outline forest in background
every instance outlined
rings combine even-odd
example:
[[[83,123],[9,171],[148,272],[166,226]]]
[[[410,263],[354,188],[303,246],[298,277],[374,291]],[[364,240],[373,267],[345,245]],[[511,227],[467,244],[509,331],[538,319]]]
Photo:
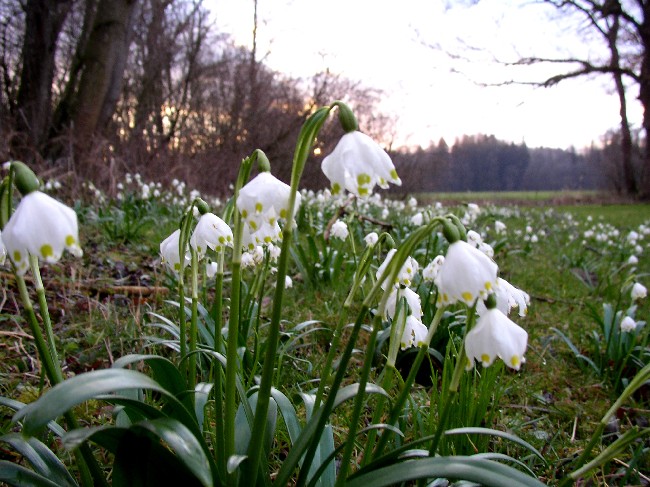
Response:
[[[432,191],[590,189],[625,190],[620,174],[620,138],[617,133],[604,134],[600,146],[577,150],[531,148],[485,135],[467,135],[448,146],[444,140],[419,149],[394,148],[392,142],[397,119],[382,115],[378,107],[382,93],[360,82],[334,75],[326,70],[308,79],[296,79],[274,71],[264,64],[264,54],[235,44],[229,35],[215,30],[210,11],[202,0],[0,0],[0,160],[22,159],[47,177],[90,181],[111,193],[125,173],[140,173],[144,178],[165,183],[177,178],[202,191],[214,194],[227,193],[242,159],[258,148],[267,154],[279,179],[288,180],[295,141],[305,117],[318,107],[340,98],[351,106],[358,117],[361,130],[380,141],[389,152],[404,183],[399,192]],[[312,163],[308,164],[303,180],[306,187],[317,189],[327,186],[318,164],[341,136],[337,123],[327,125],[319,138]],[[643,143],[634,146],[635,164],[640,165]]]

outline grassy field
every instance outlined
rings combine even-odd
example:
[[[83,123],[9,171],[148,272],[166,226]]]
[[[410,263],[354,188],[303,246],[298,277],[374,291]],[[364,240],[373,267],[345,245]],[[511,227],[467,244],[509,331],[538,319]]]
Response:
[[[598,193],[526,193],[417,195],[418,205],[391,206],[385,219],[373,205],[352,209],[314,202],[303,218],[310,218],[312,232],[322,231],[334,215],[348,213],[347,221],[356,243],[332,240],[317,251],[317,270],[318,282],[310,280],[308,270],[299,266],[295,255],[288,268],[294,284],[285,291],[283,317],[287,341],[291,342],[293,326],[317,319],[321,330],[298,339],[277,371],[278,384],[290,398],[317,385],[331,339],[331,331],[342,317],[341,303],[347,295],[365,233],[381,230],[376,221],[389,222],[397,245],[418,228],[413,216],[435,211],[429,203],[444,201],[443,212],[465,216],[468,203],[479,202],[481,211],[465,226],[476,231],[492,246],[501,277],[531,295],[526,317],[509,316],[529,333],[525,365],[517,372],[498,363],[474,376],[468,373],[463,380],[468,402],[474,401],[471,380],[480,381],[475,387],[493,400],[476,424],[466,424],[459,412],[457,426],[483,426],[518,436],[540,451],[545,461],[535,458],[527,449],[500,438],[449,440],[444,449],[458,453],[496,452],[518,458],[546,484],[558,484],[587,445],[600,420],[641,365],[610,356],[601,332],[607,303],[622,314],[632,313],[639,324],[635,337],[641,359],[647,359],[648,300],[630,301],[630,287],[634,281],[650,286],[650,233],[643,233],[650,220],[649,204],[595,203]],[[178,309],[168,301],[177,299],[174,277],[160,264],[158,244],[177,227],[182,207],[170,205],[164,198],[141,200],[136,195],[121,202],[77,203],[84,255],[80,261],[67,257],[61,263],[43,268],[44,280],[51,308],[57,345],[69,376],[107,367],[126,353],[156,352],[177,361],[177,354],[165,347],[152,345],[154,313],[174,320]],[[2,273],[4,297],[0,318],[0,395],[28,403],[39,396],[42,385],[39,363],[21,309],[14,280],[9,272]],[[410,441],[426,433],[441,413],[434,405],[441,392],[442,364],[432,360],[422,371],[400,423]],[[645,484],[650,463],[647,437],[640,438],[590,475],[596,485]],[[650,417],[648,388],[642,388],[619,410],[595,449],[599,452],[630,428],[646,428]],[[247,288],[259,290],[246,298],[262,324],[258,335],[251,335],[246,345],[253,358],[271,312],[272,274],[264,276],[268,283],[255,289],[255,270],[246,269],[243,275]],[[446,319],[445,335],[437,334],[432,345],[443,357],[450,343],[460,344],[454,322],[464,312],[456,307]],[[109,408],[93,401],[80,410],[85,424],[98,425],[112,421]],[[335,442],[344,441],[351,405],[343,407],[332,420]],[[435,302],[421,277],[416,278],[425,316],[431,318]],[[287,441],[286,435],[277,437],[270,454],[271,469],[282,463]],[[383,381],[387,344],[377,352],[370,380]],[[436,243],[431,241],[413,254],[422,270],[433,256]],[[4,408],[0,425],[2,434],[15,430],[11,411]],[[346,383],[354,382],[363,362],[361,354],[354,355]],[[200,301],[209,310],[212,300],[212,284],[205,278]],[[0,459],[20,462],[22,457],[0,443]],[[413,354],[400,352],[398,365],[405,377]],[[364,405],[365,419],[371,421],[373,401]],[[357,348],[363,350],[369,338],[362,333]],[[496,232],[496,221],[506,225],[503,233]],[[356,302],[349,313],[350,321],[360,305]],[[227,270],[225,293],[230,291]],[[393,397],[397,388],[386,390]],[[632,242],[630,232],[639,234]],[[70,454],[60,452],[67,462]]]

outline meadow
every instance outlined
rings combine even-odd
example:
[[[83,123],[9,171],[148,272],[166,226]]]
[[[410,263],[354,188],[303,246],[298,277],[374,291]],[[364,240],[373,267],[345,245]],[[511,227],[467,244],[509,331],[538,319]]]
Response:
[[[79,221],[79,239],[66,239],[66,254],[25,260],[10,251],[4,267],[0,336],[0,480],[10,485],[459,485],[464,481],[490,485],[647,485],[650,466],[648,307],[650,204],[601,204],[590,194],[588,204],[566,204],[568,194],[518,195],[509,202],[501,195],[381,195],[381,190],[358,194],[298,190],[299,170],[288,187],[272,180],[262,152],[244,159],[232,198],[214,199],[175,180],[169,187],[128,174],[112,197],[88,184],[72,199],[63,181],[46,181],[22,194],[42,191],[71,205]],[[10,207],[23,204],[5,184],[2,191],[3,237],[11,237]],[[307,161],[312,133],[297,144],[297,166]]]

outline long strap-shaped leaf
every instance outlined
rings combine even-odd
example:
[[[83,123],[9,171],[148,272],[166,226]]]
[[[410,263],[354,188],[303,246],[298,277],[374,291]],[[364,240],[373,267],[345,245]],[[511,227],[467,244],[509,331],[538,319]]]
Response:
[[[8,461],[0,460],[0,482],[6,482],[9,486],[26,487],[59,487],[59,484],[51,481],[41,475],[34,472],[22,466]]]
[[[35,402],[29,404],[17,411],[14,417],[14,421],[23,421],[23,431],[29,435],[34,435],[49,422],[60,416],[75,406],[94,397],[126,389],[149,389],[160,393],[174,400],[174,396],[156,381],[146,375],[136,371],[127,369],[108,369],[88,372],[68,379],[49,390]]]
[[[76,487],[77,484],[74,478],[59,459],[47,446],[37,439],[32,437],[26,437],[18,433],[10,433],[0,437],[0,442],[5,442],[9,444],[27,460],[37,474],[39,474],[62,487]]]
[[[418,459],[395,464],[352,477],[346,482],[346,487],[387,487],[419,479],[428,479],[440,478],[452,480],[465,480],[475,482],[488,487],[543,487],[544,484],[514,468],[491,461],[469,457],[455,456],[457,457],[439,457]]]

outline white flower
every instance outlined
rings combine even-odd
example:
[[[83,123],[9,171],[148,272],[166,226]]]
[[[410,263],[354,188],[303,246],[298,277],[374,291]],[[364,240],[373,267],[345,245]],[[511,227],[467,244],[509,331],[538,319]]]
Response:
[[[504,279],[498,277],[498,284],[495,290],[495,295],[498,309],[507,316],[514,307],[519,308],[519,315],[522,317],[526,316],[527,312],[527,308],[530,303],[530,298],[528,294],[520,289],[517,288]],[[487,309],[482,300],[477,301],[477,313],[481,316]]]
[[[632,317],[628,316],[625,316],[621,322],[620,325],[620,330],[625,333],[633,331],[636,329],[637,324]]]
[[[467,208],[469,213],[474,216],[478,215],[480,212],[480,206],[474,203],[468,203]]]
[[[251,252],[243,252],[241,258],[241,268],[244,269],[248,267],[252,267],[256,265],[255,262],[253,255]]]
[[[441,266],[435,282],[438,287],[440,304],[450,304],[461,301],[470,306],[479,298],[486,298],[488,294],[494,290],[497,285],[497,264],[476,248],[464,241],[459,240],[450,244],[443,263]]]
[[[407,203],[409,207],[413,208],[417,206],[417,201],[415,197],[410,197]]]
[[[402,350],[414,346],[419,346],[425,343],[428,331],[425,325],[413,315],[408,315],[406,320],[400,343]]]
[[[232,231],[225,221],[212,213],[206,213],[201,215],[192,235],[190,239],[190,245],[197,251],[199,258],[204,255],[208,247],[217,251],[221,251],[225,245],[232,247],[233,243],[233,236]]]
[[[628,258],[627,263],[627,264],[631,265],[635,265],[639,262],[637,257],[634,255],[632,255]]]
[[[173,271],[177,273],[181,271],[181,261],[179,252],[180,244],[180,229],[178,229],[160,243],[160,251],[162,262],[168,266]],[[184,255],[182,267],[184,267],[188,265],[190,261],[190,257],[186,251]]]
[[[218,264],[215,262],[207,262],[206,265],[206,277],[211,278],[215,276],[217,272],[218,268]]]
[[[428,282],[434,282],[439,272],[441,266],[444,261],[444,256],[438,255],[423,269],[422,274],[423,279]]]
[[[331,233],[332,237],[338,238],[342,240],[346,240],[349,234],[348,228],[346,223],[338,219],[331,227]]]
[[[343,135],[332,153],[324,158],[322,164],[322,170],[331,183],[333,194],[339,194],[343,189],[361,197],[365,197],[371,195],[376,184],[383,188],[388,188],[388,181],[401,186],[401,181],[388,154],[382,149],[368,136],[358,131],[352,131]]]
[[[375,245],[378,242],[379,238],[378,234],[376,232],[372,232],[368,234],[364,237],[367,246],[371,247]]]
[[[506,231],[507,228],[505,224],[502,222],[498,220],[496,220],[494,226],[495,230],[497,234],[500,234]]]
[[[39,191],[32,191],[23,197],[15,211],[6,224],[2,234],[2,238],[8,255],[14,264],[19,274],[24,274],[29,266],[28,254],[36,256],[48,263],[57,262],[65,249],[78,258],[83,254],[78,242],[78,228],[77,215],[73,209]]]
[[[408,305],[411,313],[416,319],[421,320],[422,316],[421,303],[420,296],[414,291],[407,287],[405,288],[396,288],[392,288],[386,303],[384,313],[384,317],[393,319],[394,317],[397,305],[398,299],[404,297]]]
[[[290,276],[285,276],[285,288],[287,289],[292,287],[293,286],[293,282]]]
[[[405,261],[397,275],[396,281],[392,285],[399,285],[410,286],[415,275],[419,268],[419,263],[410,256],[405,259]],[[391,261],[392,258],[396,252],[396,249],[391,249],[387,254],[385,259],[379,267],[376,274],[376,278],[379,279],[384,271]],[[387,281],[384,281],[381,286],[382,289],[386,290]]]
[[[631,292],[631,297],[633,301],[644,298],[647,296],[647,288],[638,282],[633,285]]]
[[[474,360],[481,361],[484,367],[490,366],[497,357],[501,358],[508,367],[518,370],[525,360],[524,356],[527,345],[527,332],[512,321],[497,308],[487,310],[479,319],[475,327],[466,335],[465,348],[468,359],[468,369],[474,366]]]
[[[482,237],[477,232],[473,230],[469,230],[467,233],[467,242],[474,245],[474,246],[478,248],[481,243],[483,242]]]
[[[261,172],[240,190],[236,203],[242,217],[249,225],[252,233],[258,230],[264,222],[272,226],[281,219],[293,218],[294,215],[288,215],[289,200],[291,191],[290,186],[277,179],[269,172]],[[301,196],[297,192],[294,212],[299,208]]]
[[[422,213],[418,212],[411,217],[411,223],[416,226],[420,226],[422,225],[424,221],[424,217]]]

